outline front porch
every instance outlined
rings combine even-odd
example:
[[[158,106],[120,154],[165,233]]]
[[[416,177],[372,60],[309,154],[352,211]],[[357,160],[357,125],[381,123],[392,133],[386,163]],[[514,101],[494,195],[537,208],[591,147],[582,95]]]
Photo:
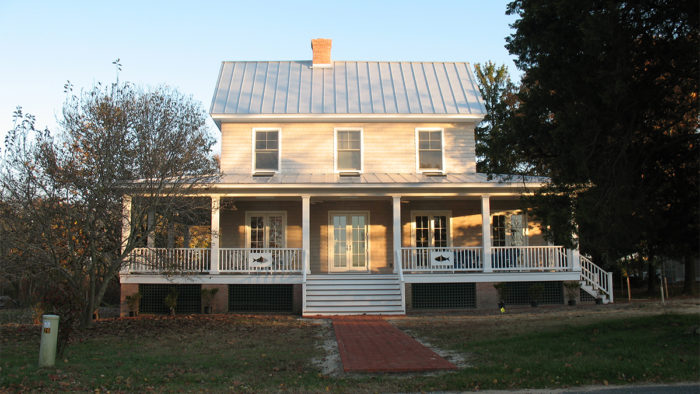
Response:
[[[122,284],[272,285],[300,285],[303,314],[312,313],[315,305],[327,305],[332,298],[336,306],[345,303],[365,308],[334,308],[336,312],[371,313],[376,305],[391,301],[394,313],[405,313],[407,285],[420,284],[580,281],[606,298],[612,292],[612,277],[574,250],[545,243],[538,223],[528,218],[527,211],[519,208],[516,197],[468,196],[337,196],[309,195],[276,197],[211,195],[211,217],[209,223],[197,223],[200,240],[174,246],[172,239],[191,239],[188,234],[178,237],[168,233],[148,238],[148,245],[130,252],[120,276]],[[170,240],[166,248],[156,243],[160,240]],[[337,295],[322,286],[335,286]],[[208,237],[201,238],[202,229],[207,227]],[[333,313],[328,307],[318,313]],[[168,224],[167,229],[182,227]]]

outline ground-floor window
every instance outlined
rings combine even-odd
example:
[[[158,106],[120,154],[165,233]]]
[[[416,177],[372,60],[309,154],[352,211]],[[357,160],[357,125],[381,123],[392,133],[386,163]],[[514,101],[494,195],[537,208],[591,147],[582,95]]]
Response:
[[[246,212],[246,244],[251,248],[282,248],[286,247],[286,212]]]
[[[412,211],[412,242],[415,247],[447,247],[451,245],[451,213],[448,211]]]
[[[228,300],[228,310],[231,312],[292,312],[293,308],[293,285],[289,284],[265,284],[261,285],[251,284],[235,284],[229,285]]]
[[[492,216],[492,245],[497,247],[500,246],[527,246],[527,219],[525,214],[497,214]]]
[[[476,287],[474,283],[414,283],[412,286],[412,294],[411,298],[413,308],[418,309],[455,309],[476,308]]]
[[[193,284],[176,285],[174,284],[139,284],[139,291],[142,296],[139,307],[139,313],[168,314],[169,310],[165,303],[165,298],[172,292],[177,292],[177,302],[175,312],[179,314],[188,314],[201,313],[202,306],[201,303],[201,285]]]

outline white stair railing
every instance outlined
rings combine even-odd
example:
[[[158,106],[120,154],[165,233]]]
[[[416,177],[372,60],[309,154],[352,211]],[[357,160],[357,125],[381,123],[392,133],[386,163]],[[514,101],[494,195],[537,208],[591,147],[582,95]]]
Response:
[[[581,266],[581,280],[599,294],[606,295],[607,301],[604,297],[604,301],[613,302],[613,286],[612,273],[604,271],[602,268],[593,263],[591,259],[583,255],[580,256]]]

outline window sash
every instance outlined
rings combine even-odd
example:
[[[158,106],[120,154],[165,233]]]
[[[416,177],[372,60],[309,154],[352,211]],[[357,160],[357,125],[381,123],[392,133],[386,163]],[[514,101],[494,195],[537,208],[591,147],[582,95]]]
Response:
[[[361,171],[362,164],[361,161],[362,157],[361,130],[336,130],[336,166],[339,171],[348,170]]]
[[[442,130],[418,130],[418,151],[419,169],[424,170],[428,169],[439,170],[443,169],[443,157]]]
[[[279,168],[279,130],[274,130],[260,131],[256,130],[255,135],[255,170],[272,170],[277,171]]]

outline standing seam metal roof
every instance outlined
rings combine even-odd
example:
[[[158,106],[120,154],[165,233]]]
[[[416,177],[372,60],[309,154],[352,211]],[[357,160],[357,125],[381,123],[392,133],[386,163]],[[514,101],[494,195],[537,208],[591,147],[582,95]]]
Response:
[[[485,114],[485,109],[469,64],[462,62],[397,62],[335,61],[332,67],[313,69],[311,61],[266,61],[256,62],[231,62],[223,62],[210,109],[211,114],[250,115],[299,114],[354,114],[471,115],[480,116]]]

